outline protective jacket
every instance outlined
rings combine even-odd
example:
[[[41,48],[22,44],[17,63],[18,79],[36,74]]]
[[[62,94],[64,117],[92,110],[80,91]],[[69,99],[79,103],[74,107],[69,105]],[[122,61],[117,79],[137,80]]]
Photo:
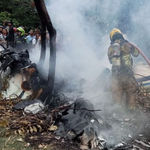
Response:
[[[112,72],[117,72],[115,73],[119,72],[117,73],[124,71],[130,70],[130,69],[132,70],[133,63],[131,55],[135,57],[137,57],[139,55],[139,51],[134,47],[127,41],[123,39],[118,39],[111,43],[111,44],[108,49],[108,56],[109,60],[112,65]]]

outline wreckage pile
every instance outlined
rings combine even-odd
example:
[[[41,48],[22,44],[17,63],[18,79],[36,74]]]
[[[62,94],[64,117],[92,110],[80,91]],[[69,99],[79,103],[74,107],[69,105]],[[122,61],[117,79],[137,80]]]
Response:
[[[79,149],[81,145],[84,146],[84,149],[92,148],[96,148],[98,145],[98,149],[104,149],[106,146],[104,139],[98,139],[98,131],[105,130],[110,128],[108,124],[102,121],[100,117],[94,112],[92,104],[90,102],[83,99],[78,99],[73,103],[68,102],[68,99],[64,99],[66,100],[64,104],[60,105],[61,101],[58,107],[53,108],[47,107],[40,109],[40,105],[36,105],[36,109],[32,106],[42,103],[38,100],[30,101],[24,101],[18,102],[18,100],[1,100],[0,115],[1,121],[0,126],[6,128],[3,133],[3,135],[17,134],[25,137],[25,140],[33,146],[37,146],[37,148],[39,144],[54,144],[58,143],[63,140],[63,144],[59,144],[56,146],[60,146],[59,149],[65,149],[63,148],[69,149],[65,146],[75,147],[71,149]],[[35,113],[35,112],[38,108],[39,111]],[[81,144],[80,146],[79,147],[79,143]],[[74,120],[71,119],[74,118]],[[57,98],[58,100],[58,95]]]
[[[78,129],[74,126],[70,126],[72,119],[68,115],[68,120],[69,124],[65,123],[67,128],[70,127],[74,128],[76,131],[83,130],[78,136],[74,134],[76,132],[69,132],[64,136],[63,132],[67,130],[66,128],[61,129],[61,128],[66,126],[62,126],[59,123],[67,119],[67,113],[70,107],[72,111],[72,103],[66,103],[63,105],[53,108],[53,109],[49,107],[45,107],[38,112],[35,113],[33,109],[29,112],[25,111],[28,106],[33,105],[38,102],[37,100],[31,101],[21,101],[18,99],[12,100],[0,100],[0,127],[5,128],[0,132],[1,136],[9,136],[15,134],[17,134],[23,137],[27,143],[36,148],[42,147],[50,145],[54,147],[53,149],[60,149],[60,150],[64,149],[66,150],[70,148],[73,150],[85,149],[89,149],[86,144],[84,146],[80,146],[87,140],[87,136],[83,136],[83,139],[82,138],[82,133],[88,133],[85,128],[88,125],[85,125],[83,119],[82,122],[78,120]],[[145,119],[145,123],[142,123],[142,126],[139,126],[141,120],[139,118],[135,118],[136,115],[133,115],[131,119],[126,119],[120,118],[115,115],[114,114],[111,118],[107,118],[109,123],[113,127],[118,126],[120,127],[113,131],[113,136],[108,134],[105,130],[107,125],[107,130],[112,130],[104,121],[105,128],[101,127],[101,129],[108,135],[107,142],[112,141],[112,138],[117,139],[116,144],[112,149],[109,145],[108,149],[119,150],[149,150],[150,146],[150,138],[149,133],[150,129],[147,121]],[[81,103],[75,103],[81,107],[75,110],[76,111],[82,108],[81,104]],[[142,130],[138,135],[134,134],[138,131],[135,130]],[[97,147],[100,150],[108,148],[104,147]],[[80,99],[82,103],[84,108],[85,108],[85,103],[84,105],[83,99]],[[93,111],[88,108],[88,110],[83,109],[85,113],[85,111]],[[91,120],[91,118],[86,112],[86,114]],[[72,138],[70,137],[76,136],[76,138]],[[117,143],[121,143],[118,146]],[[81,140],[86,140],[84,141],[78,141]],[[100,120],[102,124],[102,120]],[[90,136],[91,138],[91,131]],[[58,134],[61,133],[62,135]],[[33,111],[33,113],[30,112]],[[58,100],[58,95],[57,98]],[[104,140],[103,143],[104,145]]]
[[[20,101],[16,100],[1,100],[0,103],[0,126],[3,130],[0,132],[1,136],[8,136],[16,134],[20,135],[24,137],[25,141],[36,148],[38,148],[40,144],[41,145],[51,145],[56,149],[66,149],[70,148],[74,150],[80,149],[79,144],[74,142],[68,141],[61,138],[58,138],[53,132],[58,129],[56,125],[54,125],[54,120],[56,113],[51,113],[47,111],[41,111],[40,113],[34,114],[30,113],[26,114],[22,109],[18,110],[14,109],[14,106]]]

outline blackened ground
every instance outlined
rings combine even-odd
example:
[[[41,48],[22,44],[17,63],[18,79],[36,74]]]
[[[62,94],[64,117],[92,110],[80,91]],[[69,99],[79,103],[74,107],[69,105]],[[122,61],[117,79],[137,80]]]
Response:
[[[54,150],[81,150],[80,147],[79,143],[78,143],[75,141],[69,140],[62,138],[58,138],[52,133],[45,132],[43,133],[38,133],[27,135],[26,134],[25,141],[28,143],[30,143],[30,145],[36,148],[38,148],[38,146],[43,144],[44,145],[49,145],[54,148],[51,149]]]
[[[141,110],[137,110],[137,111],[132,112],[128,112],[127,114],[116,113],[118,112],[111,114],[108,118],[108,115],[106,119],[108,123],[112,125],[112,129],[114,138],[115,144],[120,143],[121,143],[133,146],[134,150],[150,150],[150,113],[145,113]],[[108,136],[107,141],[108,145],[111,140],[112,142],[111,137],[109,142],[109,137]],[[131,150],[129,149],[122,149],[125,150]]]

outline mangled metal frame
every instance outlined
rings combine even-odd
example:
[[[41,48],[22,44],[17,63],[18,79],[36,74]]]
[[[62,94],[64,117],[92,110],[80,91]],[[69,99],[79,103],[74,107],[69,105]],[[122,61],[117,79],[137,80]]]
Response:
[[[48,13],[45,5],[44,0],[34,0],[35,5],[41,21],[42,27],[42,39],[41,54],[39,64],[40,66],[44,66],[43,65],[45,59],[46,51],[45,39],[46,29],[47,29],[50,36],[50,52],[49,65],[49,69],[47,85],[43,95],[41,98],[44,99],[48,98],[47,97],[47,95],[49,95],[49,99],[53,98],[52,97],[53,92],[54,88],[55,73],[56,59],[56,32],[55,28],[54,28]]]

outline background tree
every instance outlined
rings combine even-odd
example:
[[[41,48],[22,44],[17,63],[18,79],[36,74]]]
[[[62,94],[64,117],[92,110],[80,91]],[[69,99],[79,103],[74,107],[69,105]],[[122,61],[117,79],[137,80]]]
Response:
[[[22,26],[24,26],[27,32],[28,31],[31,29],[34,29],[40,27],[40,22],[39,17],[36,10],[34,4],[33,6],[32,0],[1,0],[0,3],[0,24],[4,24],[2,23],[6,20],[12,20],[14,24],[15,27]]]

